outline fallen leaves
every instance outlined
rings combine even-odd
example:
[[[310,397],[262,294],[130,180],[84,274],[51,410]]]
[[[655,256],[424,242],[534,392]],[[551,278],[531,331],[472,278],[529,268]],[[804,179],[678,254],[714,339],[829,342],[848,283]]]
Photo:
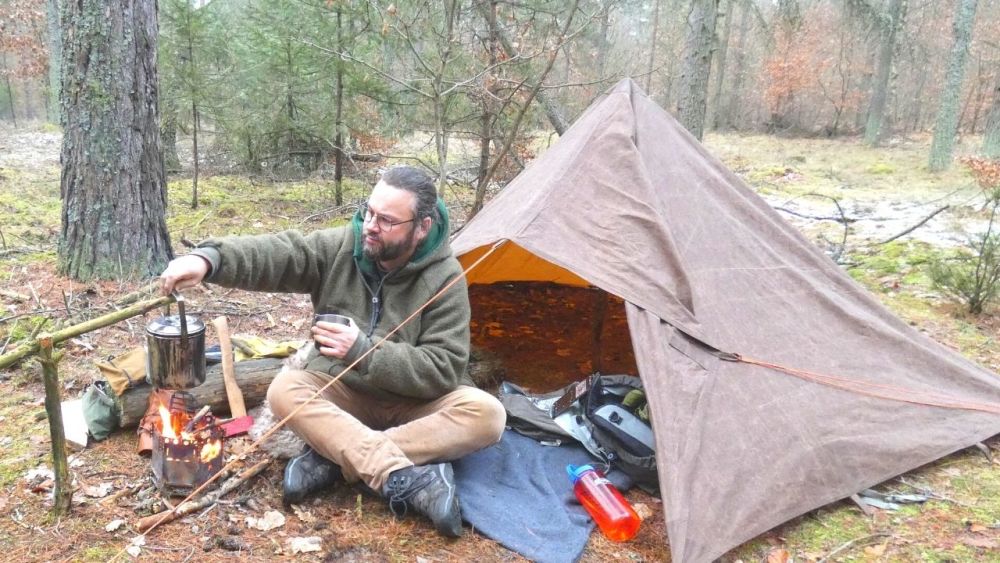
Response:
[[[113,484],[109,482],[104,482],[97,485],[81,485],[81,491],[87,496],[93,498],[102,498],[107,496],[114,488]]]
[[[256,518],[249,515],[246,519],[246,523],[248,527],[264,531],[268,531],[283,526],[285,523],[285,516],[280,512],[271,510],[266,512],[262,518]]]
[[[782,548],[776,548],[771,550],[768,554],[766,558],[766,563],[789,563],[791,558],[789,553],[786,549]]]
[[[292,554],[314,552],[319,552],[322,548],[322,539],[318,536],[311,536],[307,537],[294,537],[286,539],[286,547]]]
[[[118,530],[126,521],[122,519],[115,519],[110,522],[105,526],[105,530],[110,533]]]
[[[292,507],[294,513],[299,520],[306,524],[312,524],[316,522],[317,518],[310,512],[302,507],[298,505],[293,504]]]

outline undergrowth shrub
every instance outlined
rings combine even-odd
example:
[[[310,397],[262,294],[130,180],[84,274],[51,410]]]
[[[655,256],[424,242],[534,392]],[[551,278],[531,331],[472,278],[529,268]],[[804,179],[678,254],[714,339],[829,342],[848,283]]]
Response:
[[[986,207],[989,211],[989,218],[985,231],[967,235],[966,245],[931,260],[929,264],[929,275],[935,288],[966,306],[970,313],[979,314],[996,299],[1000,289],[1000,235],[997,231],[996,219],[1000,202],[1000,161],[985,159],[966,158],[961,160],[969,169],[987,198]]]

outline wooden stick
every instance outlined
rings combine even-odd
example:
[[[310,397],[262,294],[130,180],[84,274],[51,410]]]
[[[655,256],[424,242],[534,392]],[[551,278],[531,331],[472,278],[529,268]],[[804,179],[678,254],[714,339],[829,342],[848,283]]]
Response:
[[[45,392],[45,410],[47,414],[51,439],[53,468],[55,484],[54,489],[53,515],[57,517],[68,514],[71,507],[72,492],[65,447],[65,438],[61,410],[60,388],[56,364],[62,357],[62,353],[53,354],[53,341],[51,335],[45,334],[40,337],[37,342],[40,349],[38,360],[42,367]]]
[[[174,509],[161,512],[141,519],[136,526],[136,530],[143,534],[162,524],[170,522],[183,516],[207,507],[213,504],[223,496],[234,490],[247,481],[262,472],[271,462],[272,458],[268,457],[247,469],[229,478],[216,490],[207,494],[199,499],[182,503]]]
[[[83,334],[144,313],[175,301],[173,296],[164,296],[137,303],[129,307],[60,330],[48,335],[53,346],[58,343]],[[0,369],[4,369],[13,365],[25,357],[39,351],[39,343],[37,340],[29,343],[23,344],[11,352],[0,357]]]
[[[236,418],[246,416],[246,409],[242,392],[236,380],[232,348],[227,319],[224,315],[211,321],[216,329],[220,344],[222,361],[222,371],[231,417]]]

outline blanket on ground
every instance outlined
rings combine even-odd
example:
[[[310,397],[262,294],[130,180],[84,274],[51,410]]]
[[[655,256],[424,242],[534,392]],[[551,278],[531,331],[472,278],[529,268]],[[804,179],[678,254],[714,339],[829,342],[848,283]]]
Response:
[[[574,562],[580,557],[595,525],[585,510],[576,500],[566,469],[567,465],[597,464],[596,460],[580,445],[545,446],[532,439],[507,429],[497,444],[453,462],[464,519],[478,532],[532,560],[542,563]],[[607,477],[621,490],[626,490],[632,483],[621,471],[612,471]]]

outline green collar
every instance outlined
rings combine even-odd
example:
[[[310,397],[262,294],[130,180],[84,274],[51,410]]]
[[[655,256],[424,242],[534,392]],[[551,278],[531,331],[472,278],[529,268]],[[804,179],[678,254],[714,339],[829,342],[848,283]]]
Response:
[[[447,208],[442,199],[438,198],[437,204],[440,220],[434,222],[428,235],[418,247],[408,263],[413,263],[421,261],[433,253],[440,246],[447,236],[449,231],[449,217]],[[363,248],[362,230],[364,219],[359,208],[350,221],[355,237],[353,256],[364,272],[372,273],[376,271],[376,265],[364,256]]]

